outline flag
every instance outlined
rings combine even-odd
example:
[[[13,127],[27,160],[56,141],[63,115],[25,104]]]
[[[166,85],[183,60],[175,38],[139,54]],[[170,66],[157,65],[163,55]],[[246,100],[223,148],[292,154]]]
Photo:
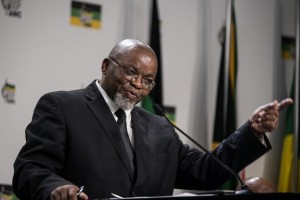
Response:
[[[77,1],[72,1],[71,4],[71,15],[70,22],[72,25],[86,27],[96,29],[100,29],[101,27],[101,6],[99,5],[88,3]]]
[[[284,138],[282,150],[281,159],[280,169],[278,183],[278,191],[281,192],[294,192],[293,186],[294,178],[298,178],[298,188],[295,188],[296,192],[300,192],[299,183],[300,179],[299,178],[300,169],[299,146],[300,142],[298,140],[298,152],[295,153],[294,144],[295,144],[294,125],[295,121],[294,116],[294,110],[295,108],[294,103],[287,108],[285,133]],[[290,96],[293,100],[295,96],[294,91],[295,93],[295,75],[293,78],[290,94]],[[298,162],[298,177],[293,176],[293,172],[294,162]]]
[[[299,159],[300,154],[299,150],[300,140],[299,136],[296,144],[295,129],[295,125],[298,125],[298,130],[300,130],[299,123],[294,120],[297,113],[299,117],[300,110],[297,112],[295,112],[296,106],[293,104],[287,108],[286,117],[284,137],[283,141],[280,167],[278,181],[278,192],[300,192],[300,157]],[[291,82],[290,91],[290,98],[297,100],[295,92],[296,90],[296,78],[295,80],[296,72],[295,62],[296,60],[296,51],[295,53],[296,45],[296,39],[293,37],[282,36],[282,58],[287,69],[292,63],[293,77]],[[298,177],[296,177],[297,174],[294,174],[294,170],[295,165],[298,167]],[[297,152],[295,149],[295,143],[298,147]],[[299,103],[298,101],[294,103]],[[295,184],[297,181],[297,185]]]
[[[163,108],[163,99],[162,94],[163,96],[162,87],[162,69],[161,60],[160,39],[160,26],[159,28],[160,22],[158,12],[157,1],[153,0],[152,12],[151,29],[150,42],[150,46],[155,52],[157,56],[158,64],[158,69],[155,82],[156,82],[156,85],[147,97],[146,96],[142,102],[142,107],[149,111],[150,112],[155,113],[154,109],[153,108],[153,104],[156,103],[162,106]]]
[[[296,159],[297,165],[297,178],[296,176],[297,180],[297,184],[296,191],[298,193],[300,193],[300,138],[298,134],[298,139],[297,144],[298,148],[297,151],[297,159],[296,157],[297,161]],[[297,124],[298,126],[298,131],[300,130],[299,119],[298,120]],[[300,115],[300,108],[298,105],[298,112]],[[298,92],[298,94],[300,94],[299,92],[300,92],[299,90]],[[298,99],[299,101],[299,96]],[[300,86],[299,89],[300,90]],[[299,118],[299,115],[298,116]]]
[[[14,104],[15,103],[15,99],[16,87],[15,85],[11,84],[6,81],[5,82],[5,83],[1,90],[2,96],[6,103],[10,103]]]
[[[298,163],[297,168],[298,166],[297,173],[298,175],[297,180],[298,178],[297,182],[298,186],[297,184],[296,192],[300,193],[300,135],[299,137],[300,133],[300,125],[299,121],[300,117],[300,81],[299,79],[298,81],[298,95],[296,99],[298,99],[298,123],[297,121],[298,125],[298,150],[297,155],[298,153],[297,160]],[[300,77],[297,78],[299,78],[300,79]]]
[[[217,95],[216,110],[214,126],[213,143],[213,149],[220,143],[236,130],[236,85],[238,65],[237,50],[237,43],[236,26],[234,5],[232,2],[231,17],[230,35],[229,50],[229,64],[228,73],[225,73],[225,65],[226,67],[225,58],[225,45],[226,31],[224,26],[220,32],[221,44],[221,56]],[[225,189],[235,189],[236,187],[237,181],[235,180],[226,183],[222,188]],[[226,91],[224,91],[225,79],[226,74],[228,82],[227,86],[228,86]],[[224,101],[224,97],[225,93],[227,97],[227,101]],[[226,113],[224,113],[224,106],[226,106]]]

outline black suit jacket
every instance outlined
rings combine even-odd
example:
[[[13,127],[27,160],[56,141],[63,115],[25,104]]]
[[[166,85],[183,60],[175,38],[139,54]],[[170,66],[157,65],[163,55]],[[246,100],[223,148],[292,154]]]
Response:
[[[98,198],[111,197],[111,192],[123,196],[144,196],[171,195],[174,187],[186,189],[214,189],[225,181],[231,175],[208,156],[195,149],[183,144],[172,128],[164,118],[151,114],[139,107],[135,107],[132,112],[132,118],[135,141],[136,165],[136,179],[134,178],[122,139],[116,122],[112,114],[97,87],[94,81],[87,88],[73,91],[64,91],[49,93],[40,98],[35,109],[32,120],[26,129],[26,141],[17,158],[14,165],[15,170],[13,180],[14,192],[22,199],[47,199],[52,191],[57,187],[67,184],[84,185],[85,191],[90,198]],[[214,152],[217,156],[235,170],[239,171],[268,150],[271,146],[267,140],[267,148],[261,144],[252,132],[249,124],[245,123],[240,129],[233,133],[231,137],[222,143]]]

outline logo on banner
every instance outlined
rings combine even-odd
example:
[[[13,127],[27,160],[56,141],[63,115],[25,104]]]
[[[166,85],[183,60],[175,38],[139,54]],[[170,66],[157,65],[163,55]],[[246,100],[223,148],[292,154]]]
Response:
[[[11,84],[6,81],[1,91],[3,99],[5,100],[5,102],[14,104],[15,102],[15,91],[16,93],[15,85]]]
[[[21,18],[21,11],[19,11],[19,10],[21,6],[21,0],[2,0],[2,5],[6,13],[6,15],[10,16],[15,17]]]
[[[86,27],[96,29],[100,29],[101,27],[101,6],[99,5],[88,3],[76,1],[72,1],[71,6],[71,13],[70,24],[77,26]]]

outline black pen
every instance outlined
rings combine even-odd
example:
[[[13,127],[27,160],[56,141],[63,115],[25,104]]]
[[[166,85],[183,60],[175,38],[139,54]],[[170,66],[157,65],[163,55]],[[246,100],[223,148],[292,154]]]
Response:
[[[80,193],[82,193],[84,189],[84,186],[81,186],[78,191],[77,193],[77,197]]]

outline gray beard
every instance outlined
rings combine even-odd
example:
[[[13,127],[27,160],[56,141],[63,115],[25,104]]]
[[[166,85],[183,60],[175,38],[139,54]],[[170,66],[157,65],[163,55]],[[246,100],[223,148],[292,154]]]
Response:
[[[128,110],[133,108],[134,104],[134,103],[131,102],[129,98],[124,97],[121,93],[117,92],[114,97],[114,102],[116,105],[124,110]]]

